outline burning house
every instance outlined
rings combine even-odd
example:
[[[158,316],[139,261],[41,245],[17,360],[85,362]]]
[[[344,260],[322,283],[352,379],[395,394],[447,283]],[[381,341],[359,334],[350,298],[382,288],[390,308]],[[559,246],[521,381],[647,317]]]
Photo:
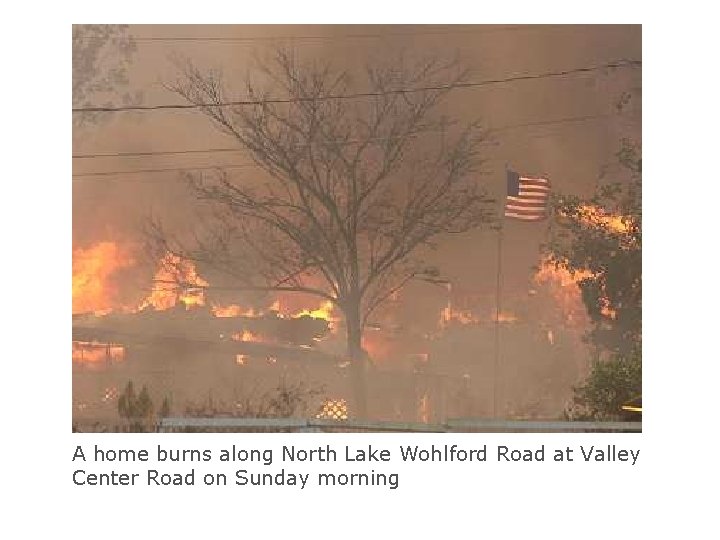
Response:
[[[258,391],[275,383],[281,374],[309,380],[319,387],[337,375],[338,357],[317,349],[316,344],[332,334],[330,312],[327,305],[294,313],[283,313],[277,300],[266,310],[244,309],[237,305],[208,304],[204,287],[209,284],[197,274],[194,265],[170,256],[160,261],[150,292],[136,307],[116,304],[117,292],[112,276],[116,270],[125,267],[130,259],[117,259],[121,251],[114,243],[105,242],[86,250],[79,250],[74,261],[73,294],[73,316],[73,385],[76,419],[115,415],[112,402],[121,386],[130,379],[147,386],[158,399],[169,397],[174,403],[186,404],[200,401],[209,396],[218,402],[231,403],[243,386],[245,392]],[[183,285],[171,282],[170,278],[178,278]]]
[[[311,301],[299,309],[297,299],[266,298],[267,307],[221,304],[210,299],[212,288],[192,264],[169,255],[159,262],[147,294],[133,304],[121,304],[121,288],[115,277],[134,264],[133,258],[113,242],[105,242],[75,252],[73,283],[73,416],[77,425],[113,425],[118,422],[117,399],[128,380],[148,388],[155,404],[168,399],[176,415],[211,407],[216,414],[234,414],[233,407],[276,386],[280,379],[302,381],[311,392],[304,414],[341,420],[353,416],[349,362],[344,353],[343,322],[329,302]],[[535,275],[534,286],[559,303],[562,320],[527,323],[541,311],[532,304],[547,301],[533,289],[514,311],[501,312],[499,318],[488,307],[484,313],[476,307],[490,305],[488,297],[452,288],[438,297],[433,323],[405,325],[391,306],[379,323],[368,325],[362,344],[373,360],[367,389],[373,419],[433,423],[447,418],[489,416],[498,399],[505,412],[516,417],[540,417],[561,407],[564,396],[556,391],[559,381],[550,377],[558,357],[572,356],[579,345],[578,333],[584,323],[578,290],[572,279],[545,263]],[[503,344],[500,385],[494,373],[494,333],[500,330]],[[577,365],[560,384],[570,386],[584,366]],[[525,361],[522,349],[530,344],[537,353]],[[517,408],[517,392],[533,397]],[[518,386],[517,381],[535,381]]]
[[[73,147],[73,420],[118,419],[118,402],[128,381],[147,389],[156,407],[167,400],[174,415],[207,408],[218,414],[245,414],[254,396],[265,396],[282,380],[303,381],[308,390],[301,415],[433,423],[456,417],[559,418],[575,384],[588,372],[591,356],[583,339],[591,323],[578,286],[582,273],[569,274],[538,257],[550,228],[529,223],[504,223],[505,251],[501,252],[497,223],[498,202],[508,195],[501,162],[551,177],[557,193],[588,194],[596,187],[597,171],[606,164],[625,124],[609,115],[592,116],[607,107],[608,94],[637,86],[639,61],[607,62],[611,55],[601,39],[552,40],[552,51],[530,36],[524,50],[545,51],[522,69],[534,76],[511,76],[501,85],[458,85],[469,90],[455,91],[455,84],[477,69],[478,80],[491,80],[520,71],[513,38],[507,64],[493,60],[499,74],[485,73],[488,63],[468,33],[422,38],[409,57],[387,55],[389,41],[408,39],[377,30],[379,41],[346,41],[329,26],[327,38],[300,52],[278,48],[270,54],[263,27],[226,27],[222,31],[263,47],[266,54],[212,38],[212,49],[199,39],[162,41],[187,62],[166,61],[164,54],[141,55],[126,66],[134,90],[153,89],[149,106],[125,115],[132,107],[110,107],[98,115],[80,103],[72,111],[78,128]],[[588,205],[582,218],[622,230],[624,219]],[[78,39],[73,52],[94,60],[97,49]],[[550,77],[562,56],[579,71]],[[117,30],[142,39],[158,29],[140,26]],[[140,243],[154,244],[149,266],[141,263]],[[622,50],[635,51],[639,42],[635,32],[628,32]],[[593,78],[609,92],[588,92],[587,78]],[[96,62],[76,62],[80,71]]]

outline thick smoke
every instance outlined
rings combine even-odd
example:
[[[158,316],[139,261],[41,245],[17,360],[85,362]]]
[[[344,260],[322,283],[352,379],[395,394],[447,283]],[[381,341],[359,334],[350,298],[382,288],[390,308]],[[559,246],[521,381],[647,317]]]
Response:
[[[385,419],[436,420],[451,416],[490,416],[494,391],[504,417],[559,417],[575,383],[586,373],[590,355],[582,340],[586,322],[567,319],[569,289],[553,290],[553,283],[534,281],[547,232],[543,225],[506,222],[503,242],[501,303],[508,320],[500,324],[499,373],[494,379],[497,236],[488,230],[447,237],[427,256],[452,287],[424,282],[413,283],[388,302],[366,334],[365,345],[379,369],[374,394],[376,415]],[[586,196],[592,193],[623,137],[640,138],[637,97],[625,108],[623,116],[611,118],[623,93],[638,90],[639,72],[618,70],[457,90],[452,93],[444,113],[461,120],[480,119],[488,128],[498,128],[486,150],[485,174],[479,178],[501,205],[505,187],[504,165],[527,174],[548,174],[555,191]],[[403,37],[392,34],[419,31],[417,27],[278,27],[244,26],[180,27],[147,25],[129,28],[135,38],[180,35],[254,37],[289,35],[329,37],[350,34],[387,34],[385,38],[297,40],[294,44],[302,59],[328,59],[351,70],[360,70],[366,62],[386,61],[389,54],[401,51],[408,56],[458,57],[469,69],[473,81],[599,65],[613,60],[641,58],[641,34],[638,26],[585,26],[487,27],[421,28],[444,33]],[[74,159],[73,166],[73,247],[79,256],[107,241],[120,247],[122,263],[106,279],[113,292],[102,309],[136,306],[148,295],[157,261],[145,259],[143,226],[150,215],[181,236],[191,234],[199,217],[197,207],[179,171],[82,177],[90,172],[231,166],[249,162],[244,152]],[[105,395],[108,388],[118,392],[127,380],[148,384],[156,402],[171,395],[180,414],[183,402],[225,401],[229,403],[273,385],[283,371],[272,372],[261,381],[244,379],[238,366],[219,357],[210,359],[201,351],[177,351],[167,358],[156,359],[151,372],[136,362],[118,362],[115,375],[96,367],[77,367],[74,379],[74,405],[94,401],[111,413],[116,403]],[[74,154],[140,152],[235,147],[234,141],[214,128],[205,116],[195,112],[155,111],[115,114],[105,122],[86,125],[74,134]],[[146,104],[182,102],[163,87],[178,75],[171,56],[188,58],[200,67],[223,69],[226,84],[240,95],[256,58],[266,58],[278,42],[267,41],[231,43],[185,42],[139,42],[129,70],[130,91],[142,90]],[[345,375],[293,367],[284,371],[317,387],[326,386],[327,397],[336,398],[331,385],[342,387]],[[275,298],[227,293],[216,300],[221,304],[239,303],[268,310]],[[337,331],[315,346],[324,356],[342,355],[342,321]],[[287,311],[318,309],[317,299],[283,298]],[[236,168],[232,173],[251,180],[252,173]],[[572,120],[548,125],[541,122],[565,118]],[[598,116],[582,122],[571,118]],[[407,383],[409,375],[421,383]]]

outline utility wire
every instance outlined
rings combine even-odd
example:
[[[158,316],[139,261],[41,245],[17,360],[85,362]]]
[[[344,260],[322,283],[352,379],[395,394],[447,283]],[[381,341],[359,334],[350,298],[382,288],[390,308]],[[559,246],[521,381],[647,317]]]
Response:
[[[242,148],[209,148],[205,149],[193,149],[179,150],[157,151],[133,152],[115,152],[101,153],[79,154],[75,154],[71,157],[75,159],[104,158],[109,157],[139,157],[165,155],[191,154],[200,153],[240,152],[244,151]]]
[[[303,98],[274,98],[262,100],[239,100],[211,103],[175,104],[150,105],[144,106],[92,107],[73,108],[72,113],[89,113],[134,112],[158,110],[188,110],[204,108],[236,106],[254,106],[266,104],[280,104],[337,100],[354,99],[397,94],[409,94],[427,91],[434,91],[451,90],[457,88],[472,88],[521,81],[560,77],[583,73],[588,73],[605,69],[632,67],[637,67],[641,65],[641,60],[620,60],[600,65],[534,74],[520,75],[503,78],[472,82],[463,82],[443,85],[398,89],[379,92],[363,92]]]
[[[245,168],[257,168],[257,165],[251,163],[239,164],[208,166],[201,166],[199,167],[193,166],[166,168],[144,169],[126,171],[112,171],[98,172],[82,173],[72,174],[73,178],[79,177],[98,176],[124,175],[129,174],[139,174],[165,172],[193,171],[200,170],[236,169]]]
[[[170,155],[234,152],[242,152],[246,150],[239,148],[208,148],[206,149],[194,149],[161,151],[100,153],[77,154],[73,155],[73,159],[83,159],[117,157],[140,157]],[[615,113],[596,115],[587,115],[549,120],[510,125],[488,129],[489,133],[509,131],[525,127],[537,127],[573,123],[611,118],[623,118]],[[74,174],[73,177],[100,176],[129,173],[162,172],[188,170],[227,168],[240,168],[257,166],[251,162],[243,164],[233,164],[229,166],[194,167],[148,169],[129,171],[113,171],[90,173],[82,173]]]
[[[216,149],[200,149],[196,150],[192,149],[173,151],[159,151],[155,152],[151,151],[143,152],[120,152],[116,153],[82,154],[73,155],[73,159],[79,159],[103,157],[137,157],[161,155],[223,152],[234,152],[245,151],[240,148],[220,148]],[[366,140],[364,139],[358,139],[345,141],[339,145],[347,146],[360,143],[389,140],[391,138],[385,137],[379,137]],[[429,130],[422,133],[436,133],[440,130]],[[413,133],[406,136],[413,137]],[[400,136],[396,136],[395,138],[400,138]]]
[[[343,34],[254,36],[250,37],[230,36],[130,36],[133,41],[140,43],[170,43],[174,42],[213,43],[243,43],[289,41],[323,41],[365,39],[379,39],[400,37],[458,35],[474,35],[478,36],[489,35],[506,32],[527,31],[533,31],[551,28],[572,28],[566,25],[551,25],[550,27],[541,25],[526,25],[522,26],[506,25],[504,26],[467,29],[455,29],[449,28],[421,30],[401,32],[393,31],[387,32]],[[99,36],[89,36],[81,38],[82,40],[103,39]]]
[[[572,117],[568,117],[551,120],[530,122],[519,124],[508,125],[495,128],[490,128],[490,132],[500,132],[513,130],[526,127],[533,127],[571,123],[581,122],[590,120],[612,118],[623,118],[622,116],[616,113],[604,113],[606,114],[592,115],[587,115]]]

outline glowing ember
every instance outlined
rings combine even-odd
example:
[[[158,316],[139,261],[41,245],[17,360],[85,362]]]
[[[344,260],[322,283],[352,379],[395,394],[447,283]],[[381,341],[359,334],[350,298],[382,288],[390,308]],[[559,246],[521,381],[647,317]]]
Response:
[[[259,336],[245,329],[242,333],[236,333],[232,335],[232,339],[237,341],[250,342],[257,342],[262,341]]]
[[[454,309],[449,303],[441,312],[439,325],[442,330],[452,323],[464,325],[474,324],[478,324],[487,319],[477,315],[470,310],[464,310]],[[515,314],[508,312],[500,312],[499,314],[492,312],[488,319],[493,322],[508,323],[516,323],[519,319]]]
[[[116,306],[118,291],[113,279],[117,271],[133,265],[134,261],[129,255],[114,242],[102,242],[87,248],[77,248],[73,250],[72,274],[72,313],[99,312],[109,310]]]
[[[617,316],[617,312],[610,306],[608,301],[606,298],[602,298],[601,300],[603,304],[600,309],[600,313],[605,316],[609,318],[614,320]]]
[[[109,387],[104,390],[103,395],[101,399],[102,402],[107,402],[118,398],[118,392],[117,388],[113,387]]]
[[[426,392],[419,400],[418,411],[419,420],[424,423],[429,423],[430,417],[430,407],[429,398]]]
[[[449,303],[441,312],[440,323],[439,321],[440,328],[444,328],[451,323],[468,324],[478,323],[480,321],[478,317],[468,310],[460,310],[454,309]]]
[[[502,312],[498,313],[493,313],[490,319],[494,322],[507,323],[513,323],[518,321],[519,319],[517,316],[509,312]]]

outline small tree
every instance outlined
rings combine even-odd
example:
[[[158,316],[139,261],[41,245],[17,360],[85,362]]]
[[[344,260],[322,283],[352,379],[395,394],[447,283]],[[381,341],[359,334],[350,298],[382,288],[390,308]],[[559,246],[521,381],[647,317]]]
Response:
[[[213,216],[194,248],[170,241],[159,224],[152,224],[151,237],[158,248],[210,265],[233,278],[238,289],[301,292],[332,301],[343,313],[347,336],[347,351],[355,370],[355,412],[362,417],[366,411],[364,382],[367,357],[362,346],[363,331],[374,309],[413,278],[438,272],[423,261],[422,254],[440,235],[464,232],[491,221],[490,200],[479,184],[480,144],[486,137],[475,122],[459,127],[439,113],[446,94],[466,76],[454,64],[431,61],[385,67],[368,66],[361,90],[352,85],[349,73],[323,64],[302,65],[287,52],[279,52],[273,65],[260,67],[270,84],[269,91],[249,81],[246,88],[248,104],[233,106],[220,74],[185,65],[183,77],[173,89],[207,116],[217,128],[235,140],[265,174],[234,181],[225,172],[192,176],[191,187],[198,200],[208,204]]]
[[[565,413],[568,417],[575,420],[591,419],[602,420],[618,420],[623,419],[622,405],[640,395],[642,386],[642,370],[641,351],[639,350],[623,355],[617,355],[605,360],[594,360],[589,377],[580,386],[576,387],[572,404]]]
[[[128,419],[130,431],[137,432],[145,431],[149,424],[153,423],[153,405],[145,384],[137,396],[133,384],[130,380],[118,399],[118,411],[121,417]]]
[[[163,419],[161,418],[165,418],[169,416],[171,411],[170,408],[170,402],[168,398],[169,397],[165,397],[158,412],[158,418]]]
[[[574,404],[567,414],[574,418],[616,419],[621,417],[621,404],[641,394],[642,308],[642,221],[641,198],[641,160],[638,149],[628,141],[623,141],[618,157],[619,162],[630,175],[629,181],[623,184],[615,183],[600,187],[594,196],[588,199],[571,196],[561,196],[555,199],[554,205],[557,221],[548,250],[551,260],[572,273],[586,276],[578,281],[584,303],[593,325],[585,338],[594,348],[596,353],[591,372],[586,381],[575,389]]]
[[[621,165],[631,174],[627,183],[616,182],[599,187],[594,196],[588,199],[562,195],[554,199],[554,208],[557,218],[548,250],[551,261],[572,273],[586,276],[578,281],[584,303],[594,327],[586,339],[599,350],[615,354],[631,354],[640,346],[642,325],[642,221],[641,198],[641,161],[637,149],[628,141],[624,141],[618,155]]]

